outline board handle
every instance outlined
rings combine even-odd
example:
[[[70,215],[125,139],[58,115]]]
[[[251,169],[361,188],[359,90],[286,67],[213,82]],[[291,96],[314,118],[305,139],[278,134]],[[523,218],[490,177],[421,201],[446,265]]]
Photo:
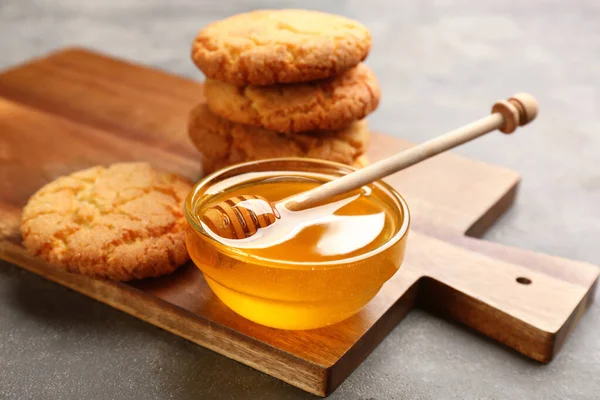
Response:
[[[426,236],[413,231],[407,260],[418,259],[418,269],[423,275],[418,298],[421,307],[462,323],[540,362],[549,362],[562,344],[582,313],[593,299],[593,290],[598,278],[598,270],[595,266],[468,238],[459,240],[469,244],[469,248]],[[564,273],[577,271],[577,275]]]

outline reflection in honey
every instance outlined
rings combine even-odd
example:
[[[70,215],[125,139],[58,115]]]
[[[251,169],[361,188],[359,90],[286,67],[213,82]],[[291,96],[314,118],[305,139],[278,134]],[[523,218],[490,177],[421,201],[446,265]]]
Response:
[[[315,208],[293,212],[280,205],[278,209],[280,217],[274,224],[257,232],[253,237],[240,240],[225,239],[209,231],[205,235],[189,229],[187,237],[188,250],[195,263],[202,271],[215,294],[234,311],[251,320],[269,326],[287,329],[306,329],[319,327],[338,322],[356,313],[378,292],[380,288],[399,268],[403,256],[405,240],[389,241],[398,233],[404,220],[397,202],[382,186],[371,185],[355,192]],[[260,195],[273,202],[310,189],[323,182],[323,176],[300,179],[296,177],[269,179],[268,173],[261,177],[254,174],[250,182],[238,178],[233,188],[220,187],[221,191],[196,209],[201,221],[202,210],[229,198],[241,195]]]

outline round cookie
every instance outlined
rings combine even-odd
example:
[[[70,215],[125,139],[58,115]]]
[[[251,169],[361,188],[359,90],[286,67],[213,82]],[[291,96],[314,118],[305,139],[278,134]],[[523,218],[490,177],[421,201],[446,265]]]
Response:
[[[189,135],[193,143],[203,154],[203,165],[205,173],[209,173],[230,165],[248,161],[279,157],[306,157],[322,159],[353,165],[361,162],[360,157],[366,150],[370,136],[366,120],[356,121],[342,130],[328,132],[318,131],[289,135],[266,130],[262,128],[231,122],[212,113],[204,102],[192,110],[189,119]]]
[[[22,213],[21,230],[25,247],[34,255],[40,257],[56,268],[96,278],[123,281],[159,276],[170,273],[189,260],[183,235],[186,223],[183,211],[183,203],[192,185],[175,175],[158,172],[147,163],[117,163],[106,168],[100,166],[87,169],[59,178],[43,187],[30,198]]]
[[[240,86],[249,85],[269,85],[277,83],[303,82],[330,77],[340,73],[354,66],[367,57],[371,47],[371,36],[369,30],[358,22],[341,16],[314,11],[286,9],[284,10],[262,10],[239,14],[207,25],[196,37],[192,47],[192,59],[197,66],[207,77],[224,81]]]
[[[299,132],[315,130],[337,130],[363,118],[377,108],[381,95],[380,88],[374,73],[364,63],[359,65],[333,78],[305,83],[267,86],[248,86],[240,89],[234,85],[209,78],[205,84],[205,97],[211,112],[235,122],[257,126],[277,132]]]

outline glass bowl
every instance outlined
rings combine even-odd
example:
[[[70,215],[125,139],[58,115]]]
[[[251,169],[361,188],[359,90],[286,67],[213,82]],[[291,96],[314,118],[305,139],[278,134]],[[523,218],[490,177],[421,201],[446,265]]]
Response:
[[[346,165],[321,160],[302,158],[280,158],[243,163],[216,172],[207,176],[194,186],[185,203],[185,212],[188,224],[186,231],[186,244],[192,261],[202,272],[208,284],[218,298],[233,311],[250,320],[260,324],[279,329],[313,329],[337,323],[359,312],[378,292],[384,283],[396,273],[403,261],[410,219],[407,203],[393,188],[381,181],[371,184],[386,198],[380,198],[391,211],[391,218],[395,218],[393,232],[385,242],[373,250],[357,256],[320,262],[295,262],[252,255],[239,248],[228,246],[214,239],[203,226],[198,211],[224,190],[246,184],[256,175],[280,177],[290,174],[315,173],[332,179],[356,170]]]

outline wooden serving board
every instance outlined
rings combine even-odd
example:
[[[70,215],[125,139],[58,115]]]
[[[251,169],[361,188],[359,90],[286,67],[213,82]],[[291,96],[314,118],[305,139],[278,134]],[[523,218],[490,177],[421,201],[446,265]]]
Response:
[[[445,153],[388,179],[407,199],[413,220],[405,263],[368,306],[356,316],[331,327],[309,331],[281,331],[257,325],[234,314],[211,293],[198,269],[189,264],[170,276],[128,284],[97,281],[56,271],[25,253],[18,230],[20,211],[30,195],[45,183],[67,173],[90,166],[128,160],[144,160],[197,181],[201,177],[200,156],[188,140],[186,130],[187,113],[194,104],[203,101],[203,89],[199,83],[81,49],[66,49],[0,73],[0,257],[56,282],[317,395],[325,396],[333,391],[413,307],[420,306],[460,322],[540,362],[550,362],[591,301],[599,270],[591,265],[468,238],[482,234],[513,202],[519,178],[513,171]],[[375,133],[369,156],[373,161],[410,146],[406,141]]]

